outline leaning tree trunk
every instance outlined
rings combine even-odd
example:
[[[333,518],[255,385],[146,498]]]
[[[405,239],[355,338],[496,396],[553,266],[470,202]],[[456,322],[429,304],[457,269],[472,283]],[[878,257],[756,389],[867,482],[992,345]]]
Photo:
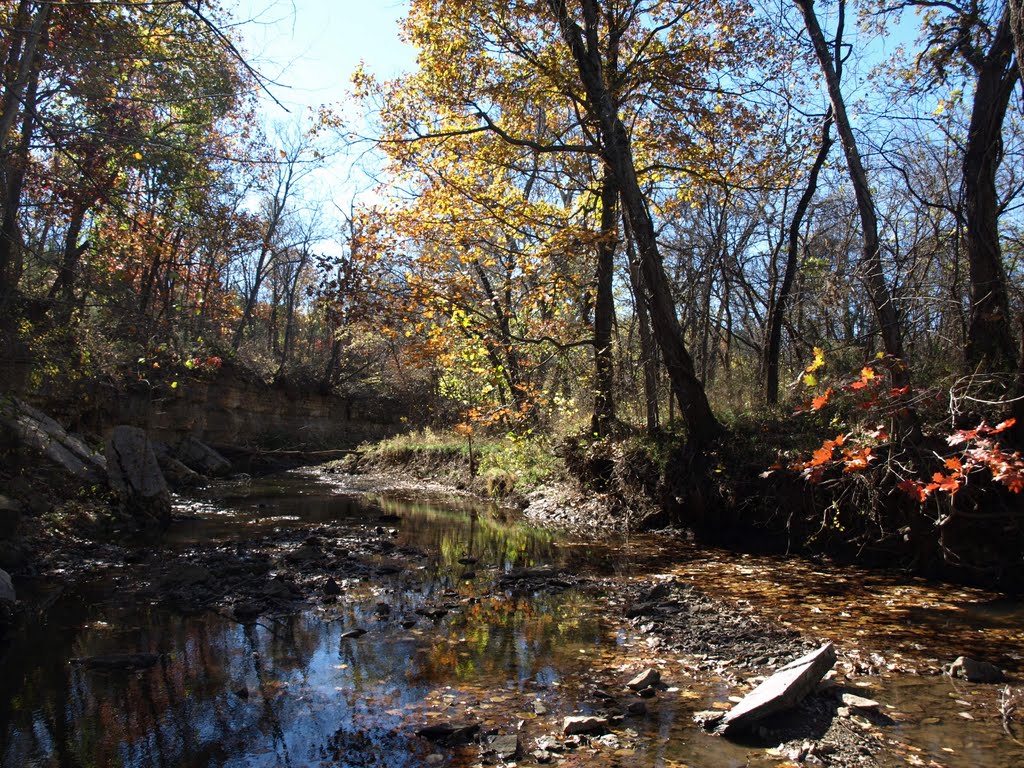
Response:
[[[905,360],[901,328],[898,314],[884,277],[876,211],[873,197],[845,105],[833,59],[810,0],[793,0],[803,15],[816,57],[826,83],[834,120],[844,151],[862,225],[863,251],[861,266],[862,274],[879,327],[891,382],[894,388],[906,391],[910,383],[909,369]],[[916,442],[921,436],[914,411],[907,396],[903,395],[902,402],[896,412],[895,424],[900,442]]]
[[[693,361],[685,346],[658,246],[653,221],[637,177],[629,135],[618,112],[618,107],[605,81],[601,62],[597,1],[582,0],[585,30],[571,16],[564,0],[546,0],[575,62],[587,98],[590,115],[600,127],[603,156],[619,188],[623,211],[636,241],[641,279],[648,297],[653,332],[661,351],[674,393],[679,401],[690,440],[695,448],[707,445],[722,429],[713,414],[703,386],[695,374]]]

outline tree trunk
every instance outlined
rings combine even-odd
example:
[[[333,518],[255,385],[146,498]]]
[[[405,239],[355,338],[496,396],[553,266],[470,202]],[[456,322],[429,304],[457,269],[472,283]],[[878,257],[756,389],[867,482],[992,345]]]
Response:
[[[811,168],[804,191],[799,200],[788,230],[787,259],[782,282],[777,296],[770,296],[767,314],[766,342],[764,347],[762,363],[762,380],[765,403],[772,406],[778,403],[779,376],[782,330],[785,314],[799,265],[799,235],[803,220],[816,191],[819,176],[834,143],[831,133],[833,121],[833,112],[830,105],[822,121],[819,149]],[[845,22],[845,4],[840,3],[833,48],[834,64],[837,82],[842,78],[842,58],[840,54]]]
[[[1008,5],[1010,16],[1011,26],[1016,56],[1016,61],[1020,77],[1024,80],[1024,0],[1008,0]]]
[[[649,434],[655,434],[660,428],[659,403],[659,383],[660,363],[656,347],[651,336],[650,322],[646,299],[641,288],[635,248],[630,230],[626,226],[627,254],[629,265],[629,275],[637,316],[644,384],[644,394],[646,429]]]
[[[618,192],[611,171],[607,167],[603,170],[601,190],[601,239],[597,249],[596,294],[594,313],[595,396],[592,420],[592,432],[599,437],[605,437],[614,423],[615,413],[613,388],[614,382],[612,335],[615,315],[613,291],[614,256],[617,244],[618,220],[617,212]]]
[[[77,269],[82,255],[88,247],[88,242],[79,244],[79,239],[84,223],[87,208],[85,204],[77,201],[73,204],[66,232],[62,260],[58,273],[48,293],[48,298],[62,303],[56,316],[66,318],[71,315]]]
[[[1009,9],[1005,10],[990,47],[977,69],[977,80],[963,164],[965,234],[969,267],[971,304],[965,357],[972,371],[1011,374],[1015,371],[1017,352],[1013,338],[1007,291],[1007,280],[1003,264],[998,232],[999,201],[996,186],[996,175],[1003,156],[1002,130],[1005,116],[1019,73],[1013,62],[1013,37],[1011,33]]]
[[[893,388],[904,389],[910,385],[909,369],[905,360],[901,328],[897,311],[886,283],[883,269],[875,205],[861,157],[846,109],[837,71],[812,5],[812,0],[793,0],[801,12],[826,84],[836,127],[843,147],[862,225],[863,250],[861,271],[877,320],[887,359],[886,363]],[[908,397],[904,395],[896,416],[896,431],[900,442],[916,442],[920,437],[920,430]],[[844,7],[845,0],[840,0],[840,6]]]
[[[284,328],[284,336],[281,348],[281,354],[278,371],[278,375],[283,373],[289,358],[292,353],[292,348],[294,344],[295,326],[295,309],[300,282],[309,259],[310,253],[308,247],[302,245],[299,258],[292,281],[288,288],[286,299],[286,312]]]
[[[618,108],[602,72],[597,0],[582,0],[584,29],[574,21],[563,0],[546,0],[558,24],[563,38],[576,64],[587,98],[590,116],[600,127],[603,156],[619,188],[623,211],[636,240],[642,285],[648,294],[653,332],[661,351],[673,390],[679,400],[690,439],[696,449],[705,445],[721,432],[721,427],[713,415],[703,387],[695,374],[693,362],[685,346],[658,246],[653,222],[637,177],[629,136],[618,112]]]
[[[763,395],[766,404],[775,406],[778,402],[779,376],[779,362],[781,350],[782,329],[786,308],[791,295],[799,263],[799,235],[803,220],[816,191],[818,178],[834,142],[831,134],[832,112],[830,107],[823,120],[819,150],[812,165],[805,188],[797,205],[788,230],[787,258],[782,281],[778,294],[770,299],[767,315],[768,321],[762,366]]]
[[[42,52],[45,48],[45,43],[52,3],[38,3],[29,27],[29,2],[22,0],[15,14],[12,35],[7,42],[7,55],[4,70],[4,86],[3,101],[0,107],[0,308],[14,291],[20,276],[20,268],[15,267],[20,261],[21,240],[17,220],[35,125],[35,113]],[[8,143],[19,111],[21,115],[21,134],[16,145],[9,148]]]

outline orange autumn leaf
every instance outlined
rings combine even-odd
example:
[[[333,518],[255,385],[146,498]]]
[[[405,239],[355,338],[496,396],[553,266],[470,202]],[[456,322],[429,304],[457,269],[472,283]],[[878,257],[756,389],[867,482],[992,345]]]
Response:
[[[825,441],[822,446],[814,452],[808,466],[813,467],[822,465],[828,462],[832,459],[834,444],[832,441]]]
[[[998,480],[1013,493],[1018,494],[1024,491],[1024,473],[1018,472],[1010,472],[1002,475]]]
[[[873,457],[871,447],[858,450],[848,449],[843,453],[845,462],[844,471],[849,472],[862,470],[868,468]]]
[[[812,399],[811,408],[816,411],[822,409],[829,401],[834,392],[833,388],[829,387],[823,394]]]
[[[960,489],[962,476],[959,472],[948,476],[936,471],[933,476],[933,483],[931,485],[936,490],[948,492],[952,495]]]
[[[908,495],[919,503],[924,503],[930,493],[930,489],[915,480],[910,479],[906,479],[897,484],[897,488],[904,493]]]
[[[962,473],[963,467],[962,463],[957,457],[952,457],[945,460],[944,464],[947,469],[954,470]]]

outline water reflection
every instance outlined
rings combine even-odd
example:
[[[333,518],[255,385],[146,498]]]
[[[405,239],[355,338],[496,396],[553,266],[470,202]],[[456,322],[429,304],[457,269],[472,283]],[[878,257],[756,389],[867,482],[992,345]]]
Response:
[[[525,688],[528,681],[557,681],[560,665],[573,665],[576,648],[600,642],[605,631],[569,600],[543,599],[527,605],[511,598],[482,600],[428,628],[403,629],[398,623],[374,621],[374,603],[369,600],[348,606],[330,619],[307,612],[261,626],[243,626],[216,615],[187,618],[156,610],[110,609],[75,612],[85,602],[77,594],[57,604],[51,613],[64,621],[41,621],[27,629],[11,652],[0,685],[1,754],[4,766],[164,766],[297,765],[421,765],[423,744],[411,736],[427,694],[445,685],[466,685],[480,692]],[[160,663],[146,671],[102,671],[68,663],[68,659],[124,652],[161,652]],[[356,641],[340,637],[352,624],[371,627],[369,633]]]
[[[933,656],[935,644],[975,636],[975,645],[1012,662],[1022,622],[1019,603],[992,603],[993,596],[849,569],[828,571],[804,562],[730,556],[645,537],[596,545],[570,541],[525,527],[514,516],[486,506],[346,494],[313,476],[294,472],[269,484],[245,483],[226,486],[179,510],[185,515],[170,534],[170,546],[185,547],[329,522],[393,527],[395,551],[424,553],[398,574],[348,585],[342,601],[248,626],[214,613],[186,617],[152,606],[125,606],[112,599],[113,584],[101,582],[71,590],[19,633],[0,663],[0,765],[6,767],[151,766],[423,766],[434,747],[412,735],[416,727],[438,718],[469,719],[530,738],[557,731],[561,715],[594,709],[594,685],[622,679],[626,669],[658,653],[619,631],[618,615],[592,593],[517,595],[494,586],[512,568],[553,564],[571,572],[622,577],[675,574],[731,599],[749,599],[805,632],[840,636],[847,651],[855,642]],[[900,715],[895,730],[944,766],[1009,765],[1024,755],[999,734],[994,689],[970,689],[939,677],[869,677],[875,687],[867,691]],[[734,767],[778,764],[764,752],[703,735],[692,726],[691,714],[736,691],[713,676],[686,682],[686,690],[651,701],[649,717],[629,723],[641,747],[586,755],[585,764],[643,768],[679,764]],[[143,671],[101,671],[69,660],[125,652],[161,653],[159,664]],[[479,753],[442,749],[445,766],[475,765]],[[356,640],[342,635],[357,626],[368,632]],[[537,716],[530,705],[541,699],[548,713]],[[431,620],[415,612],[427,607],[439,610]]]
[[[178,524],[169,539],[178,545],[269,532],[288,516],[306,525],[322,521],[364,523],[386,516],[400,530],[395,545],[428,551],[430,565],[355,587],[341,604],[248,626],[215,614],[187,618],[155,607],[123,607],[111,601],[111,584],[97,583],[70,592],[17,636],[0,669],[0,757],[4,766],[131,766],[422,765],[428,745],[412,733],[425,720],[430,693],[453,687],[485,708],[487,695],[558,683],[559,670],[577,665],[577,649],[602,643],[608,632],[578,594],[533,599],[488,592],[488,585],[507,568],[552,563],[560,559],[554,538],[495,516],[378,499],[363,503],[353,498],[331,496],[303,478],[300,489],[232,488],[228,498],[188,508],[191,518]],[[159,664],[142,671],[93,669],[70,660],[127,652],[161,653]],[[403,627],[399,621],[423,605],[447,604],[449,612],[433,621],[419,617],[417,626]],[[366,627],[367,634],[356,640],[341,637],[350,627]],[[480,568],[481,576],[465,581],[467,567]],[[377,606],[384,600],[390,610],[383,617]],[[472,567],[458,560],[477,559]]]

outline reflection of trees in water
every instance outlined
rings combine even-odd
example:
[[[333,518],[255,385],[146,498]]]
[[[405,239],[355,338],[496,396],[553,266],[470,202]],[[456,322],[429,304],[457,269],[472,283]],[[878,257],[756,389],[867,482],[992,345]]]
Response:
[[[559,595],[548,595],[486,598],[466,606],[464,613],[453,615],[449,621],[447,638],[439,638],[433,643],[419,648],[411,673],[411,681],[432,686],[451,681],[504,686],[510,681],[520,684],[554,663],[560,655],[570,654],[581,645],[593,645],[604,641],[603,632],[598,620],[581,605],[573,604],[581,599],[576,593],[569,592]]]
[[[463,508],[441,508],[422,503],[384,499],[378,502],[385,513],[400,516],[399,544],[439,553],[439,565],[452,569],[460,568],[458,558],[471,556],[480,560],[481,564],[496,565],[504,569],[556,561],[559,555],[553,534],[532,528],[524,524],[513,514],[492,508],[467,505]]]
[[[340,602],[338,620],[326,623],[309,613],[243,626],[211,614],[188,618],[154,609],[96,609],[79,596],[66,598],[50,612],[62,626],[40,622],[19,634],[0,671],[0,761],[3,765],[42,764],[61,766],[120,765],[165,767],[218,766],[242,754],[270,764],[291,765],[361,755],[358,765],[421,765],[423,756],[409,750],[407,715],[437,685],[479,677],[484,685],[532,675],[557,643],[580,637],[580,628],[556,608],[566,598],[486,599],[445,617],[433,628],[425,618],[412,633],[398,629],[398,620],[425,604],[437,605],[455,599],[449,590],[457,586],[460,598],[476,593],[487,579],[462,584],[459,557],[477,557],[481,567],[531,565],[549,561],[558,554],[553,537],[480,510],[443,511],[430,506],[384,503],[381,511],[403,516],[399,543],[434,552],[434,564],[424,572],[411,568],[396,577],[365,586],[392,605],[390,620],[378,622],[372,597],[364,603]],[[141,671],[103,671],[67,664],[67,659],[127,652],[165,653],[156,667]],[[363,625],[371,632],[359,640],[340,640],[342,630]]]
[[[276,625],[273,632],[212,617],[183,617],[156,612],[114,612],[106,617],[110,628],[81,629],[90,616],[86,609],[75,610],[75,600],[58,607],[63,624],[73,629],[61,631],[43,623],[27,627],[5,660],[0,688],[0,714],[6,725],[0,732],[0,756],[4,765],[21,765],[36,761],[59,766],[116,765],[161,766],[221,765],[232,753],[268,743],[285,765],[290,761],[286,734],[291,728],[282,718],[284,699],[278,695],[278,682],[301,675],[320,644],[325,625],[310,617],[296,616]],[[98,670],[67,664],[67,659],[125,652],[166,652],[157,665],[145,671]],[[250,703],[233,692],[250,686],[258,699]],[[123,630],[140,624],[145,629]]]

